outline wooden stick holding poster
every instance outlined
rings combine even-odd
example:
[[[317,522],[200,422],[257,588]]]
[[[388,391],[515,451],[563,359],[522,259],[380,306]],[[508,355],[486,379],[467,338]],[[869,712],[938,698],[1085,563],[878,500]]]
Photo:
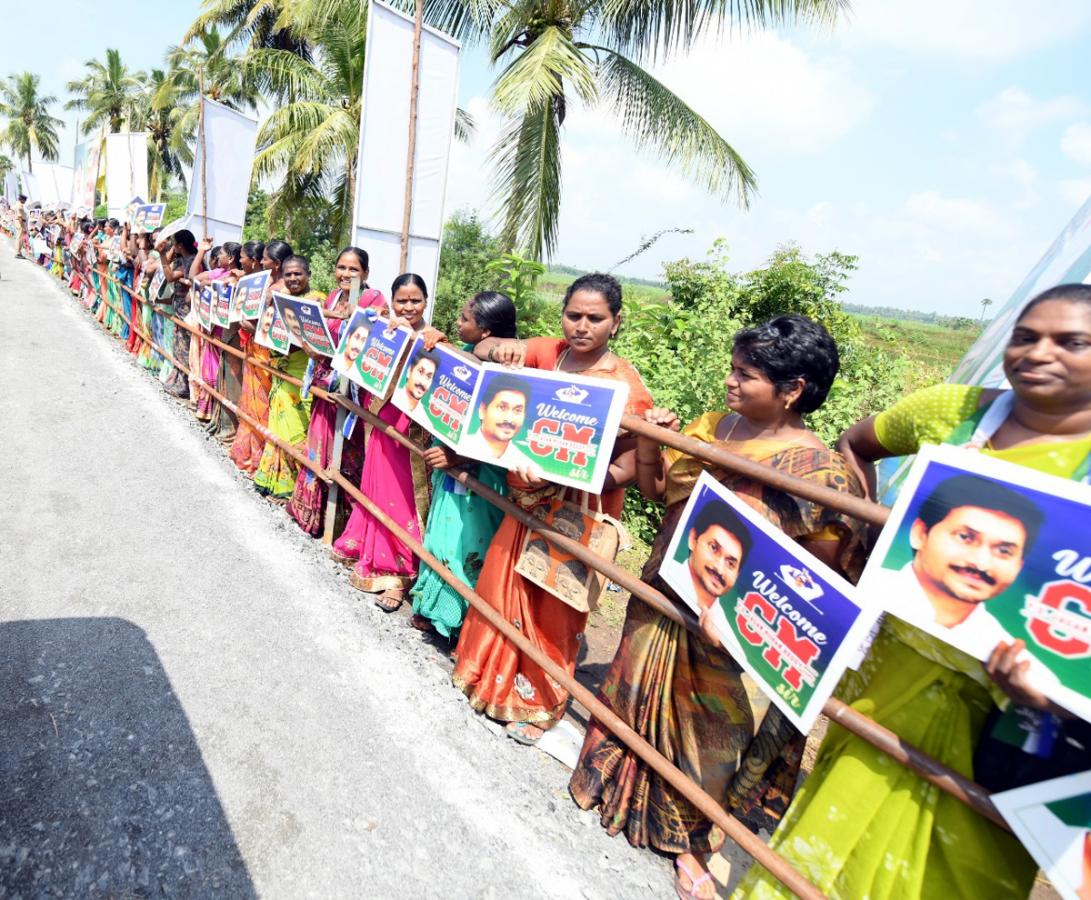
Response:
[[[441,343],[429,351],[424,349],[424,338],[418,337],[412,344],[391,398],[393,405],[404,412],[449,446],[456,449],[469,417],[472,398],[482,370],[479,362]]]
[[[235,287],[234,321],[251,320],[260,319],[265,291],[270,279],[270,271],[263,270],[249,274],[239,279]]]
[[[705,472],[701,473],[667,549],[659,574],[699,617],[706,612],[724,647],[800,731],[809,731],[874,621],[879,610],[860,608],[854,588]]]
[[[1091,530],[1087,526],[1091,504],[1091,487],[959,448],[928,446],[918,454],[860,580],[859,591],[881,599],[885,610],[981,661],[986,661],[999,642],[1025,641],[1029,680],[1046,696],[1082,718],[1091,719]]]
[[[993,794],[991,799],[1026,849],[1046,874],[1050,882],[1065,900],[1091,900],[1091,771],[1032,784],[1024,787]]]
[[[320,355],[333,357],[336,348],[323,312],[320,303],[312,300],[306,300],[279,293],[274,294],[278,314],[284,322],[293,343]]]
[[[332,368],[372,394],[383,399],[387,398],[395,383],[399,365],[414,335],[408,328],[391,329],[388,322],[379,318],[375,308],[356,309],[341,331],[341,340],[332,359]]]
[[[511,469],[524,469],[543,479],[598,494],[602,491],[621,417],[628,399],[628,385],[618,381],[533,369],[513,369],[493,364],[484,364],[471,407],[471,414],[456,450],[462,456]]]
[[[287,330],[277,311],[272,292],[265,294],[259,315],[255,333],[255,341],[260,345],[282,354],[288,354],[291,349],[291,340]]]

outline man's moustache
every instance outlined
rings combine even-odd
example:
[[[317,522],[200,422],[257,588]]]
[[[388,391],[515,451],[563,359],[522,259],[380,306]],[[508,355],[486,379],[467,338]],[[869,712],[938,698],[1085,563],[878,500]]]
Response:
[[[952,570],[961,574],[974,574],[987,584],[991,586],[995,586],[997,580],[987,572],[972,566],[950,566]]]

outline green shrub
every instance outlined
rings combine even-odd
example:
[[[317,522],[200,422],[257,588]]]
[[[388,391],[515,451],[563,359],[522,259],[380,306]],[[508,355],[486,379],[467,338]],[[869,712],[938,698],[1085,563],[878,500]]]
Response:
[[[478,291],[500,289],[500,277],[488,268],[488,263],[500,256],[501,248],[498,239],[489,234],[475,214],[458,211],[445,225],[437,282],[434,288],[434,305],[432,315],[432,324],[453,339],[459,311],[464,303]]]

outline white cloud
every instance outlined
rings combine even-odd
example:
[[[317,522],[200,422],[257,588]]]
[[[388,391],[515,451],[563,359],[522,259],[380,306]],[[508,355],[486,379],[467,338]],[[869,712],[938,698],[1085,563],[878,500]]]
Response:
[[[1019,87],[1009,87],[978,106],[976,112],[978,119],[988,126],[998,131],[1015,145],[1021,143],[1036,130],[1052,123],[1073,119],[1083,114],[1087,107],[1077,96],[1063,95],[1047,99],[1037,99]]]
[[[923,226],[930,231],[954,231],[962,233],[968,232],[978,235],[998,235],[1010,233],[1011,229],[1004,216],[995,207],[977,200],[947,197],[934,189],[908,195],[903,205],[903,210],[909,223]]]
[[[1047,3],[1032,3],[1024,0],[856,0],[841,32],[848,43],[873,43],[918,53],[966,61],[1002,62],[1012,60],[1042,49],[1072,42],[1091,26],[1091,5],[1084,0],[1051,0]]]
[[[657,68],[654,74],[712,124],[744,157],[756,147],[768,147],[780,155],[795,156],[822,152],[866,120],[877,104],[877,95],[865,85],[862,75],[841,57],[813,57],[788,40],[771,33],[760,33],[731,39],[702,41],[683,57],[673,59]]]
[[[1060,146],[1063,153],[1071,160],[1081,165],[1091,165],[1091,122],[1084,121],[1075,123],[1068,128],[1062,137]]]

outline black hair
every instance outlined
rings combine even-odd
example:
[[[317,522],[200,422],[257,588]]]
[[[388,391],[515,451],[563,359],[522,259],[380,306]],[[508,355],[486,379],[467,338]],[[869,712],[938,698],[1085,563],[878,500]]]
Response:
[[[1080,304],[1091,308],[1091,284],[1073,283],[1067,283],[1058,285],[1041,292],[1029,301],[1020,312],[1016,324],[1024,318],[1033,308],[1042,303],[1050,301],[1061,301]]]
[[[739,541],[741,549],[741,561],[751,549],[753,541],[749,530],[739,513],[726,502],[719,499],[711,499],[705,503],[690,522],[690,530],[700,537],[712,526],[722,527]]]
[[[974,475],[964,474],[950,477],[937,484],[919,507],[916,516],[928,530],[941,521],[953,510],[960,507],[975,507],[997,512],[1019,521],[1024,527],[1026,534],[1024,554],[1029,550],[1044,520],[1044,514],[1033,501],[1004,484]]]
[[[213,267],[209,263],[215,263],[219,256],[222,248],[219,244],[211,248],[205,258],[206,269],[210,269]]]
[[[839,355],[836,343],[823,326],[804,316],[796,314],[786,314],[774,318],[760,325],[740,331],[735,337],[733,352],[738,353],[746,363],[755,367],[771,381],[779,393],[790,391],[801,378],[804,384],[802,392],[794,407],[795,412],[806,414],[817,410],[824,402],[839,370]]]
[[[407,365],[411,369],[422,359],[430,360],[438,369],[439,363],[439,356],[434,349],[426,349],[422,342],[411,355]]]
[[[392,298],[399,288],[409,285],[413,285],[420,289],[426,300],[429,296],[426,284],[421,276],[413,273],[404,273],[396,277],[392,284],[390,297]]]
[[[517,337],[517,311],[514,303],[508,295],[497,291],[483,291],[474,295],[468,303],[478,328],[489,331],[491,337],[506,339]]]
[[[265,251],[265,246],[263,242],[259,241],[249,241],[242,244],[241,252],[246,254],[248,258],[252,259],[260,263]]]
[[[119,221],[115,218],[108,218],[107,224],[116,229],[120,227]]]
[[[294,254],[293,248],[286,242],[282,240],[274,239],[265,244],[263,250],[264,255],[275,261],[278,265],[282,267],[284,262]]]
[[[218,249],[222,252],[227,253],[231,260],[230,267],[237,268],[241,266],[240,255],[242,247],[239,243],[231,241],[227,241]]]
[[[193,233],[187,229],[181,229],[173,235],[175,244],[181,246],[186,255],[192,256],[196,254],[198,250],[197,242]]]
[[[489,406],[498,394],[505,391],[509,391],[521,393],[529,399],[532,393],[530,385],[526,380],[513,374],[500,373],[489,382],[482,391],[479,400],[479,405]]]
[[[345,253],[350,253],[356,256],[362,270],[365,272],[369,271],[369,257],[367,251],[355,246],[349,245],[340,250],[335,260],[335,264]]]
[[[562,304],[562,311],[572,297],[577,291],[583,290],[596,292],[602,295],[605,299],[612,316],[616,317],[622,311],[622,289],[618,280],[611,275],[604,273],[591,273],[579,277],[571,283],[565,293]]]
[[[24,194],[19,194],[18,197],[19,201],[25,203],[27,200],[27,196]]]
[[[309,260],[305,257],[293,254],[284,259],[281,264],[282,271],[289,263],[296,263],[301,265],[304,271],[308,276],[311,274]]]

